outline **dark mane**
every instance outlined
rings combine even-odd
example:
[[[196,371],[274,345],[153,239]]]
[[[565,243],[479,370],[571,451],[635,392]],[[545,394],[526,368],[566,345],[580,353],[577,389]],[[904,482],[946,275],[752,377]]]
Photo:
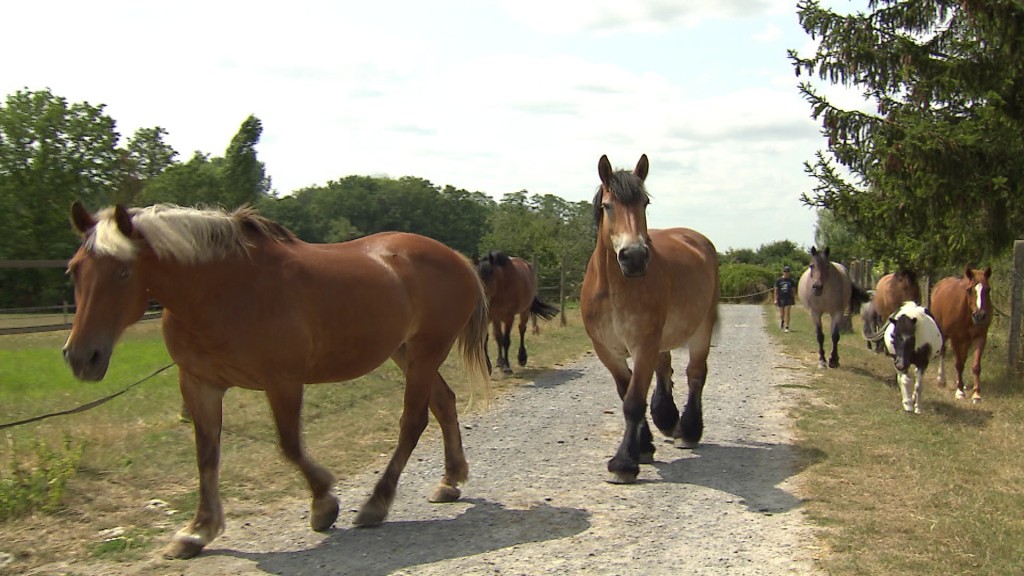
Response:
[[[511,259],[508,255],[501,251],[496,250],[492,250],[485,256],[478,260],[476,267],[477,272],[481,279],[485,281],[489,280],[493,273],[493,266],[499,266],[503,267],[511,264]]]
[[[646,204],[651,200],[642,180],[631,172],[625,170],[621,170],[613,173],[609,188],[612,195],[617,202],[627,205],[638,203]],[[602,205],[602,186],[598,187],[593,200],[594,223],[600,224],[603,212]]]
[[[894,273],[894,280],[895,280],[909,284],[917,284],[917,279],[916,274],[913,270],[905,269],[901,269]]]

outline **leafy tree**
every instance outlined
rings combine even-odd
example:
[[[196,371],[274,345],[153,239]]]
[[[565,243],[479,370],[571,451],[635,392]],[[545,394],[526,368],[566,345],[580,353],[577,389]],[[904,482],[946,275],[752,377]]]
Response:
[[[266,175],[264,163],[257,159],[256,146],[259,142],[262,132],[262,122],[251,114],[242,124],[237,134],[232,138],[224,157],[223,191],[218,203],[227,208],[234,208],[247,204],[254,204],[270,191],[270,180]]]
[[[83,103],[71,103],[48,90],[36,91],[23,90],[8,96],[0,109],[0,228],[5,232],[0,237],[0,259],[57,259],[69,257],[79,242],[68,224],[68,208],[78,198],[94,209],[110,203],[111,192],[119,181],[121,167],[114,121],[104,113],[104,107]],[[67,284],[59,270],[0,270],[0,302],[4,305],[31,305],[42,299],[52,304],[65,296]]]
[[[848,226],[836,219],[832,212],[826,209],[822,209],[817,211],[817,223],[815,231],[815,242],[819,248],[829,247],[832,261],[847,262],[856,257],[864,255],[868,250],[859,236]]]
[[[153,128],[140,128],[129,141],[126,148],[121,151],[122,179],[116,190],[114,201],[130,205],[135,203],[145,184],[159,175],[167,168],[173,165],[178,154],[170,145],[164,142],[164,138],[167,134],[166,130],[158,126]]]
[[[159,203],[170,203],[184,206],[221,205],[223,200],[224,159],[220,158],[211,159],[208,154],[196,151],[188,162],[173,164],[154,177],[145,182],[142,190],[135,198],[135,205],[147,205]]]
[[[797,73],[860,89],[875,105],[875,112],[843,109],[834,105],[807,81],[799,86],[828,139],[828,151],[820,151],[806,169],[817,181],[814,190],[801,198],[809,205],[825,208],[862,238],[871,255],[905,266],[934,269],[948,262],[980,262],[1005,252],[1024,223],[1022,192],[1024,168],[1024,5],[1013,1],[949,0],[869,0],[867,12],[842,15],[827,9],[814,0],[800,0],[797,10],[802,27],[820,43],[812,56],[802,56],[791,50],[789,55]]]

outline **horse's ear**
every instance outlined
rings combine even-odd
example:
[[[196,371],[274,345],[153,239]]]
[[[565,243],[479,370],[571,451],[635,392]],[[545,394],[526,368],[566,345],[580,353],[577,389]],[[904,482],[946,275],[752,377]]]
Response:
[[[76,231],[84,236],[95,227],[96,222],[91,213],[77,200],[71,205],[71,222]]]
[[[965,266],[964,277],[969,280],[974,278],[973,277],[973,270],[970,264],[969,264]]]
[[[649,170],[649,162],[646,154],[642,154],[634,170],[633,174],[638,177],[641,181],[645,180]]]
[[[599,175],[602,183],[609,186],[611,183],[613,173],[611,165],[607,155],[602,155],[599,160],[598,169]]]
[[[133,233],[134,228],[129,214],[126,208],[121,204],[116,204],[114,212],[115,221],[120,232],[126,237],[131,238]]]
[[[990,278],[992,273],[992,271],[991,267],[986,267],[984,271],[984,276],[986,280]]]
[[[828,259],[830,256],[830,247],[826,246],[823,252],[825,258]]]
[[[810,252],[811,256],[817,256],[817,251],[816,246],[814,246],[812,245]]]

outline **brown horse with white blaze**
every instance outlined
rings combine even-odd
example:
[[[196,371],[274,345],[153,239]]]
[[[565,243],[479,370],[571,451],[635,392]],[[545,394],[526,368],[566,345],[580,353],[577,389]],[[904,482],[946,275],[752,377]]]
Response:
[[[981,362],[987,340],[987,334],[993,314],[989,282],[992,272],[991,268],[973,269],[968,265],[961,277],[946,277],[934,285],[929,308],[946,339],[941,351],[937,382],[940,387],[945,387],[946,381],[944,366],[946,350],[950,347],[954,350],[957,375],[955,397],[959,399],[965,398],[963,372],[970,349],[974,347],[974,357],[972,366],[973,380],[972,401],[976,403],[981,401],[980,386]]]
[[[655,425],[679,447],[695,447],[703,434],[702,394],[708,370],[707,362],[717,318],[720,289],[716,248],[699,232],[685,228],[647,229],[646,210],[650,198],[643,184],[650,168],[646,155],[642,155],[633,172],[613,170],[607,156],[602,156],[597,167],[601,183],[594,198],[595,219],[598,230],[596,246],[588,264],[581,292],[581,308],[584,325],[598,357],[611,374],[624,407],[625,429],[623,440],[608,464],[611,483],[635,483],[641,463],[652,463],[655,449],[646,417],[648,390],[653,376],[657,382],[651,402],[651,412]],[[673,400],[671,350],[687,345],[690,357],[686,371],[689,397],[681,415]],[[633,358],[632,371],[626,359]]]
[[[525,346],[525,334],[528,323],[531,317],[536,327],[536,317],[549,320],[559,313],[559,309],[542,301],[537,294],[537,281],[533,266],[522,258],[510,256],[500,251],[490,251],[487,255],[479,259],[476,264],[477,272],[483,282],[488,299],[488,309],[498,353],[497,362],[499,368],[506,374],[512,374],[509,357],[512,327],[518,314],[519,347],[517,359],[520,366],[525,366],[529,356]],[[488,354],[487,361],[488,372],[493,368]]]
[[[266,392],[284,456],[303,472],[312,493],[310,526],[320,532],[332,527],[340,507],[332,491],[333,475],[307,455],[301,438],[300,421],[304,384],[350,380],[367,373],[391,357],[407,379],[397,447],[386,469],[356,517],[357,526],[382,523],[395,496],[397,482],[432,412],[441,426],[445,455],[445,472],[431,500],[454,501],[469,471],[462,448],[454,394],[437,370],[457,341],[472,382],[486,385],[483,345],[487,327],[486,302],[481,284],[469,260],[434,240],[412,234],[384,233],[340,244],[314,245],[300,241],[287,229],[244,208],[231,213],[160,205],[141,209],[109,208],[94,215],[75,202],[71,219],[84,241],[68,265],[74,281],[77,309],[63,355],[75,375],[84,381],[104,378],[114,345],[125,328],[140,319],[151,299],[164,305],[162,325],[167,349],[178,366],[180,389],[194,424],[199,476],[199,497],[195,517],[176,534],[163,554],[181,559],[195,556],[224,530],[225,520],[218,491],[223,395],[234,386]]]

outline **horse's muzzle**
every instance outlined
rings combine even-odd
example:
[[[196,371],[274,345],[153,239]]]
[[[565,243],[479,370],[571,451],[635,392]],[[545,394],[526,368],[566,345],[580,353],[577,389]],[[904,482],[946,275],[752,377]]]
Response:
[[[821,296],[823,289],[823,284],[812,284],[811,289],[814,296]]]
[[[988,319],[987,310],[981,309],[973,313],[971,317],[972,321],[975,325],[980,325],[985,324]]]
[[[87,381],[98,381],[103,379],[107,371],[112,351],[107,347],[95,348],[96,347],[82,349],[66,344],[62,351],[65,360],[76,378]]]
[[[642,244],[637,244],[631,246],[625,247],[618,251],[617,255],[617,259],[620,269],[625,277],[636,277],[643,276],[646,272],[650,259],[650,252],[646,245]]]

